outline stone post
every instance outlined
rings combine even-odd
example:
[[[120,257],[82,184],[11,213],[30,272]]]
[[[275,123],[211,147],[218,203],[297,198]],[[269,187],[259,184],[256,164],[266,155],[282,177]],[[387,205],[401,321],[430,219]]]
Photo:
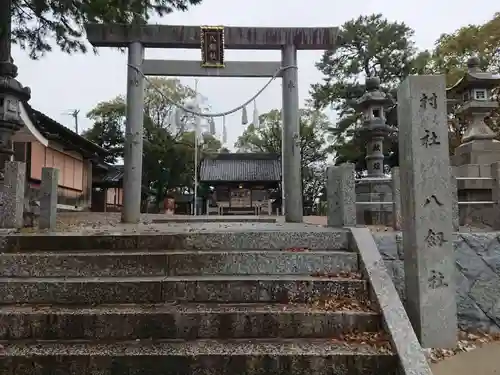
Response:
[[[39,228],[53,230],[56,226],[57,204],[57,190],[59,178],[59,170],[56,168],[50,168],[44,167],[42,170],[40,206]]]
[[[7,161],[5,164],[4,177],[4,183],[3,190],[1,194],[1,212],[2,210],[1,220],[2,228],[22,228],[24,224],[23,216],[26,172],[26,166],[24,162]]]
[[[354,164],[347,163],[340,166],[329,166],[327,169],[327,205],[328,209],[327,216],[327,225],[333,227],[356,226],[356,209],[355,204],[356,200],[355,189]]]
[[[400,172],[399,167],[393,167],[391,170],[392,197],[392,201],[393,229],[399,231],[402,227],[401,203],[400,180]]]
[[[457,175],[456,167],[450,166],[450,189],[452,196],[452,226],[454,232],[459,232],[460,226],[460,217],[458,201]]]
[[[500,162],[495,162],[491,164],[492,188],[492,200],[494,203],[494,208],[495,216],[493,220],[493,230],[500,230]]]
[[[89,159],[88,158],[84,164],[84,167],[87,168],[87,179],[86,183],[87,187],[87,207],[90,211],[92,208],[92,195],[93,169],[93,165],[91,160]]]
[[[401,184],[401,195],[403,222],[403,242],[407,313],[423,348],[454,348],[457,340],[457,319],[456,294],[454,278],[455,264],[453,249],[452,196],[450,186],[450,170],[445,89],[445,76],[409,76],[399,87],[397,96],[398,103],[399,145]]]

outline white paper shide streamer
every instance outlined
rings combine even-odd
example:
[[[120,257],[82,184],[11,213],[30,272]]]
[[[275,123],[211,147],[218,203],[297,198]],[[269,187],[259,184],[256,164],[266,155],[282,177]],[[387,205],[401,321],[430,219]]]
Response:
[[[242,112],[242,124],[245,125],[248,123],[248,119],[246,107],[243,107]]]
[[[222,142],[224,145],[227,141],[227,135],[226,122],[226,118],[224,115],[223,119],[223,123],[222,136]]]

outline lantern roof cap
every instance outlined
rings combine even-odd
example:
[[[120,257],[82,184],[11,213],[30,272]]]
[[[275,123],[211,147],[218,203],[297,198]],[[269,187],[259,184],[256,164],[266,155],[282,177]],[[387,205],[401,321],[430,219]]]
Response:
[[[480,59],[476,56],[468,58],[467,65],[467,70],[464,74],[454,85],[447,89],[447,96],[451,99],[457,99],[466,91],[472,88],[492,89],[496,87],[500,86],[500,74],[496,74],[491,72],[486,72],[480,69]]]
[[[365,109],[374,105],[388,106],[394,103],[390,95],[387,94],[381,90],[381,83],[379,77],[367,77],[365,83],[365,92],[356,102],[356,107],[359,109]]]

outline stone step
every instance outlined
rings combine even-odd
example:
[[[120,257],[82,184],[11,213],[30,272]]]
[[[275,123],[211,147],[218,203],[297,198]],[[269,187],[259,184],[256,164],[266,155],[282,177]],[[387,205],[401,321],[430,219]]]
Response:
[[[310,301],[319,298],[336,298],[349,297],[367,299],[367,286],[364,280],[350,278],[289,275],[240,275],[238,276],[222,276],[142,277],[48,278],[0,278],[0,304],[40,303],[45,304],[74,304],[142,303],[185,302],[219,302],[223,303],[252,302],[260,302],[297,303]]]
[[[265,274],[293,274],[314,275],[320,273],[328,275],[337,274],[341,272],[353,272],[358,270],[358,263],[357,254],[352,252],[328,251],[310,251],[301,252],[279,251],[265,251],[249,250],[244,252],[232,251],[168,251],[146,252],[116,252],[66,253],[46,252],[15,254],[0,254],[0,277],[55,277],[66,276],[70,277],[83,276],[140,276],[195,275],[199,274],[208,275]]]
[[[0,340],[34,339],[39,340],[128,340],[139,339],[256,338],[276,338],[315,337],[332,338],[355,332],[379,332],[382,328],[381,315],[367,309],[336,311],[304,304],[241,304],[237,305],[223,304],[159,304],[155,305],[109,305],[90,307],[40,306],[0,306]]]
[[[278,339],[272,340],[244,339],[242,340],[208,340],[157,342],[148,340],[113,343],[85,342],[24,342],[4,344],[5,348],[0,363],[0,373],[4,375],[33,375],[58,374],[101,375],[136,374],[161,375],[260,375],[264,374],[283,375],[371,375],[375,374],[396,375],[398,367],[397,357],[393,354],[370,345],[337,341],[330,339]]]
[[[201,230],[188,229],[170,233],[151,233],[133,234],[125,232],[113,233],[104,232],[91,234],[85,233],[19,234],[0,237],[3,253],[41,251],[76,251],[96,249],[107,250],[136,249],[157,249],[161,250],[178,249],[194,250],[199,249],[279,249],[298,248],[343,250],[348,248],[348,234],[347,230],[316,227],[298,227],[292,230],[282,229],[283,230],[246,229],[243,225],[241,230],[220,228],[216,230]],[[266,226],[274,225],[262,223]]]
[[[258,249],[226,249],[222,248],[188,249],[137,249],[133,248],[129,249],[92,249],[78,250],[70,249],[66,250],[62,249],[58,250],[41,250],[37,249],[7,252],[0,249],[0,255],[30,255],[39,254],[43,255],[48,254],[54,255],[63,254],[72,254],[76,255],[83,254],[102,254],[100,253],[117,254],[155,254],[157,253],[164,254],[184,252],[213,252],[218,253],[222,252],[229,253],[264,252],[276,253],[283,252],[290,252],[294,253],[307,252],[346,252],[350,253],[354,251],[347,249],[312,249],[301,247],[294,247],[281,249],[275,248],[270,249],[266,248]]]

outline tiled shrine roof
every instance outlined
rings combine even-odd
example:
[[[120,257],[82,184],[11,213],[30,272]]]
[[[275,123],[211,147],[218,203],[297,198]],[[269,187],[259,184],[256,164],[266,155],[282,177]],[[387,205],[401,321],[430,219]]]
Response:
[[[108,169],[106,173],[102,178],[100,182],[104,184],[108,183],[109,184],[115,184],[120,183],[123,178],[124,172],[124,166],[122,165],[107,165]]]
[[[281,180],[281,163],[279,155],[268,153],[222,153],[210,155],[201,161],[199,176],[201,182],[277,182]]]

